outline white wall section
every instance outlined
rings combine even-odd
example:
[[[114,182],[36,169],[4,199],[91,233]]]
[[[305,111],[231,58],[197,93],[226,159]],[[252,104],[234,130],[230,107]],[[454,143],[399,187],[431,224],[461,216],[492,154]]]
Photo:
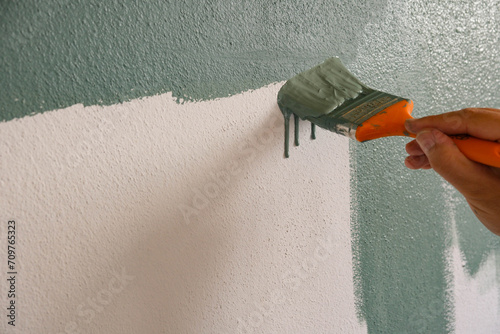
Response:
[[[276,104],[276,95],[282,83],[227,98],[204,102],[177,104],[169,93],[106,107],[78,105],[0,124],[2,190],[4,198],[1,202],[2,220],[16,219],[19,257],[18,333],[355,333],[366,332],[355,316],[350,237],[348,139],[326,131],[318,131],[316,141],[309,140],[309,123],[301,122],[301,146],[291,148],[291,158],[283,159],[283,121]],[[0,328],[16,333],[2,321]],[[2,308],[7,296],[1,293],[0,300]]]

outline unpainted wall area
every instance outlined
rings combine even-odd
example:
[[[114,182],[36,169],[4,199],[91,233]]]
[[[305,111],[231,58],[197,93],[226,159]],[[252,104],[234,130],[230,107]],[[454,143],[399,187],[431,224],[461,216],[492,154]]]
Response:
[[[264,333],[272,332],[299,333],[315,329],[319,331],[364,332],[356,319],[350,237],[348,139],[331,134],[314,142],[304,141],[295,159],[283,160],[282,130],[283,123],[275,101],[280,84],[220,100],[178,105],[170,93],[106,107],[78,105],[1,124],[0,141],[9,143],[9,149],[2,151],[8,163],[2,166],[2,181],[9,195],[2,203],[3,215],[15,220],[18,226],[19,278],[17,289],[18,320],[15,329],[1,321],[2,333]],[[333,144],[335,151],[321,157],[321,163],[310,173],[312,160]],[[4,293],[0,300],[4,306],[8,301]]]
[[[151,1],[80,1],[54,0],[41,3],[4,1],[0,3],[0,135],[2,187],[8,200],[2,202],[3,220],[18,219],[23,253],[19,323],[26,332],[119,332],[147,330],[154,332],[354,332],[498,332],[498,264],[499,241],[478,223],[460,196],[431,172],[410,172],[403,167],[405,139],[389,138],[360,145],[319,130],[317,141],[309,142],[306,126],[302,126],[302,146],[291,150],[291,159],[282,159],[281,122],[274,98],[283,80],[332,56],[338,56],[354,74],[371,87],[415,100],[415,117],[471,106],[500,107],[499,1],[315,1]]]

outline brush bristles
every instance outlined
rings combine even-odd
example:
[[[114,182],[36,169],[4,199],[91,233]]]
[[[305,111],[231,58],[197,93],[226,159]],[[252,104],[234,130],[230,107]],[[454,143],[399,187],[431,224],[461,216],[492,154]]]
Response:
[[[303,72],[290,79],[281,89],[278,95],[278,103],[281,109],[286,112],[289,110],[303,119],[307,116],[318,117],[322,115],[328,114],[348,100],[357,98],[364,90],[370,90],[364,85],[353,75],[345,68],[338,58],[329,58],[323,63],[309,70]]]

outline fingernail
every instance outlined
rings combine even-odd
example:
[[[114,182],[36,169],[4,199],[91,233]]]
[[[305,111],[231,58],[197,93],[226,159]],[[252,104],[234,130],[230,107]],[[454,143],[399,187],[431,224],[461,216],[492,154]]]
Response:
[[[436,143],[436,140],[431,130],[423,130],[417,134],[416,139],[418,143],[424,152],[425,153],[426,153],[434,147]]]
[[[405,127],[409,132],[414,133],[415,133],[414,126],[415,119],[407,119],[405,122]]]
[[[409,156],[405,158],[404,163],[406,167],[411,169],[415,169],[412,158],[413,157]]]
[[[448,138],[445,134],[440,131],[436,129],[432,129],[431,131],[434,137],[435,142],[438,144],[445,144]]]
[[[405,162],[405,164],[408,168],[413,169],[420,169],[424,164],[425,166],[425,161],[427,158],[423,155],[419,156],[410,156],[406,157]]]

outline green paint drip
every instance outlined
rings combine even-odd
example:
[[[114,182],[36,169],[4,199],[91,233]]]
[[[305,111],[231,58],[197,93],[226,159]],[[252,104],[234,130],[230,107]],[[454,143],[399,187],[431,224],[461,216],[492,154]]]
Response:
[[[312,140],[316,139],[316,132],[315,134],[316,127],[314,123],[311,123],[311,138]]]
[[[289,156],[289,129],[290,115],[288,115],[284,117],[284,127],[285,131],[284,138],[285,136],[284,148],[284,152],[285,158],[288,158]]]
[[[295,114],[293,114],[294,120],[294,144],[295,146],[299,146],[299,117]]]

